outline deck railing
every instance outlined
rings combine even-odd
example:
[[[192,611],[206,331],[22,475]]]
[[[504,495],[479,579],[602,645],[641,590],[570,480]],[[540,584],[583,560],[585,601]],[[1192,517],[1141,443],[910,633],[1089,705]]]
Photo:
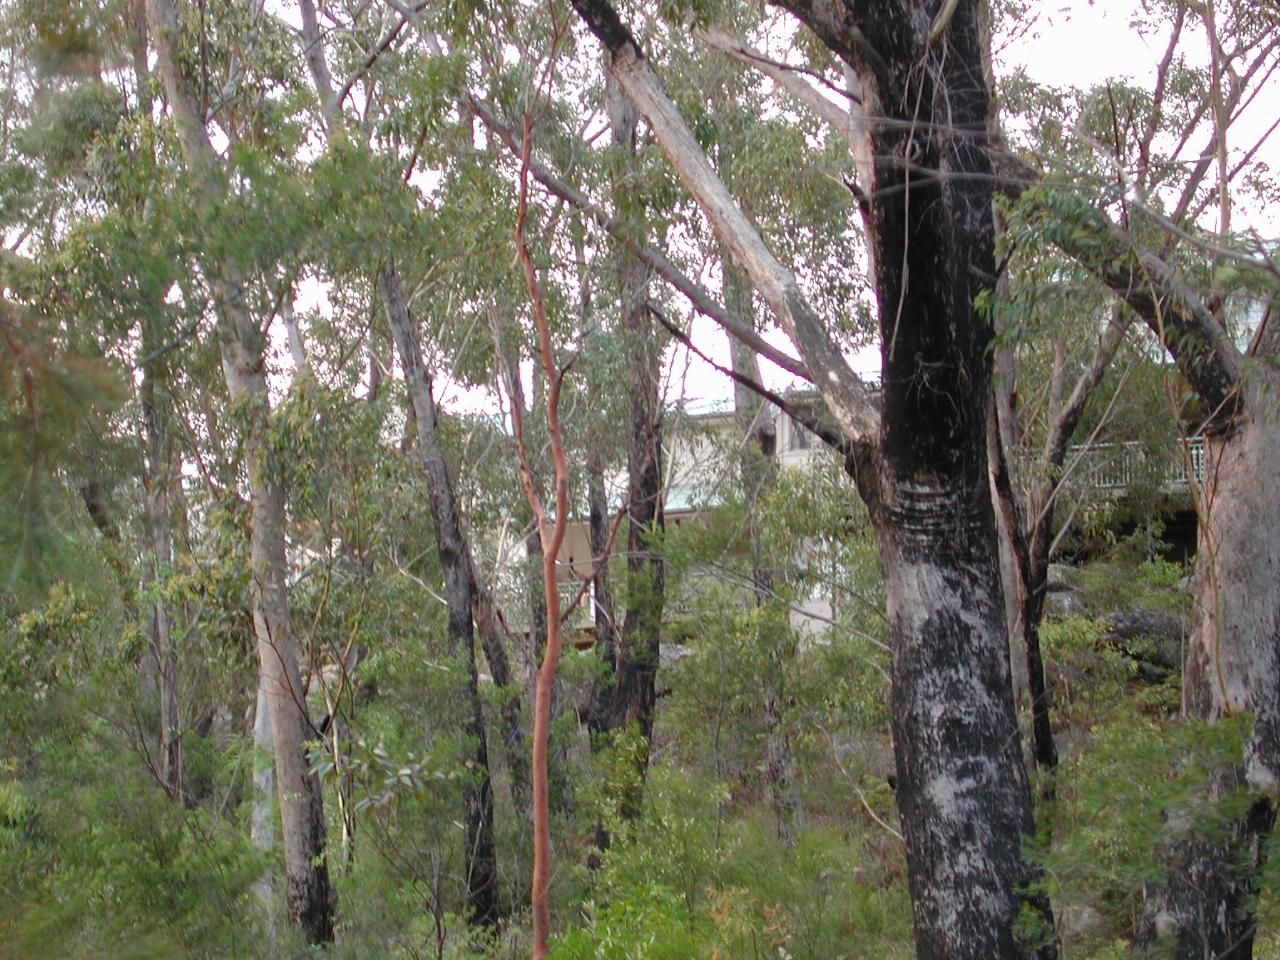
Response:
[[[1070,447],[1065,463],[1070,472],[1067,478],[1067,485],[1079,487],[1087,485],[1117,495],[1126,491],[1141,473],[1146,458],[1140,443],[1133,442],[1095,444],[1086,448],[1082,444]],[[1196,481],[1202,482],[1204,474],[1204,447],[1202,437],[1193,437],[1185,440],[1185,450],[1172,459],[1161,482],[1162,488],[1169,492],[1184,490],[1188,487],[1188,464]]]

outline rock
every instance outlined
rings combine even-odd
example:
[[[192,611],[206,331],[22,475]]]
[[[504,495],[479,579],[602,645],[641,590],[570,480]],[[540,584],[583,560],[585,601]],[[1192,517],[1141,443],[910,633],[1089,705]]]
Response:
[[[1157,608],[1114,612],[1107,616],[1108,630],[1104,639],[1137,662],[1139,678],[1150,682],[1161,682],[1181,668],[1183,641],[1189,627],[1186,617],[1176,612]]]
[[[1075,614],[1084,612],[1085,604],[1080,594],[1072,589],[1066,588],[1055,589],[1050,587],[1045,596],[1044,612],[1046,616],[1060,618]]]
[[[1048,565],[1046,577],[1046,588],[1049,593],[1073,591],[1072,581],[1075,575],[1075,569],[1065,564],[1052,564]]]
[[[1105,921],[1101,913],[1093,907],[1086,905],[1067,905],[1059,910],[1059,923],[1060,931],[1064,939],[1076,939],[1095,933],[1102,928]]]
[[[1163,609],[1141,609],[1129,611],[1115,611],[1108,615],[1107,619],[1109,623],[1108,636],[1122,640],[1129,640],[1151,637],[1172,638],[1180,641],[1187,631],[1187,625],[1184,617],[1177,612]]]

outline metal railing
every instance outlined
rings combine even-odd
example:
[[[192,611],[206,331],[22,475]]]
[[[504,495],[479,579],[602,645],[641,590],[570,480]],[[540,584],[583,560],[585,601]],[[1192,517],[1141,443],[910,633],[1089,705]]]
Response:
[[[1140,443],[1128,442],[1094,444],[1086,449],[1082,444],[1070,447],[1065,463],[1072,470],[1066,481],[1071,486],[1088,486],[1116,494],[1123,493],[1143,474],[1146,457]],[[1192,437],[1185,441],[1185,451],[1177,451],[1160,480],[1161,487],[1170,493],[1188,488],[1188,464],[1197,483],[1202,482],[1204,475],[1204,446],[1202,437]]]

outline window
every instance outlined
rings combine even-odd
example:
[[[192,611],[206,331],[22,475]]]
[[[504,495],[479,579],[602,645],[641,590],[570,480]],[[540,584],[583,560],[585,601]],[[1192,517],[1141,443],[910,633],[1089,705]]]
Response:
[[[811,434],[792,419],[788,419],[788,451],[801,451],[810,449],[812,439]]]

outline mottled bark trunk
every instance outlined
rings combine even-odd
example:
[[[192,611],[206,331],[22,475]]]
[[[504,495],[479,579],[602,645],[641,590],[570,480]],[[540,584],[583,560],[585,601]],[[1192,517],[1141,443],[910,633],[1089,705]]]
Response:
[[[884,569],[892,651],[892,706],[898,802],[907,850],[908,876],[914,910],[917,956],[929,960],[1031,957],[1039,952],[1018,940],[1014,929],[1025,902],[1021,889],[1036,876],[1022,855],[1022,839],[1032,832],[1031,811],[1009,681],[1008,654],[989,497],[982,474],[970,469],[967,482],[923,481],[919,475],[881,476],[873,512]],[[1047,916],[1047,904],[1034,899],[1032,905]]]
[[[662,351],[647,305],[649,268],[627,251],[619,250],[620,308],[625,341],[630,419],[628,435],[628,517],[626,607],[616,655],[613,704],[609,724],[612,731],[634,723],[646,746],[637,759],[642,783],[652,736],[664,593],[664,563],[660,541],[664,525],[662,499],[660,366]],[[638,115],[611,77],[605,87],[613,147],[620,152],[624,171],[633,163]],[[635,203],[621,186],[613,191],[617,208],[625,213]],[[630,817],[639,813],[639,796],[631,796],[623,804],[623,812]]]
[[[473,593],[470,550],[463,531],[438,430],[438,413],[432,391],[432,382],[421,353],[416,330],[403,287],[395,267],[384,266],[378,278],[391,330],[415,413],[417,433],[416,452],[426,478],[436,544],[444,578],[450,653],[462,663],[463,674],[455,695],[465,734],[471,740],[473,767],[464,788],[467,899],[472,923],[494,925],[501,915],[494,839],[492,794],[482,710],[478,689],[473,624]]]
[[[153,363],[143,365],[140,389],[147,462],[145,482],[147,533],[149,543],[148,578],[152,596],[148,605],[146,627],[159,695],[159,775],[166,790],[175,798],[189,799],[183,790],[181,728],[177,682],[177,658],[173,643],[169,612],[163,593],[173,562],[172,531],[169,506],[169,495],[173,479],[173,456],[165,386],[157,383],[157,374]],[[144,332],[144,355],[156,349]]]
[[[1030,798],[1011,690],[1008,638],[988,469],[991,324],[974,301],[996,282],[990,160],[986,135],[989,96],[983,74],[977,2],[946,4],[944,19],[934,24],[935,4],[904,2],[871,12],[872,4],[856,3],[853,23],[828,20],[829,9],[805,2],[786,4],[859,70],[870,127],[874,172],[868,198],[881,338],[883,386],[879,450],[850,461],[875,525],[884,573],[892,655],[891,695],[899,809],[905,837],[917,956],[923,960],[982,960],[1053,956],[1048,901],[1023,892],[1038,875],[1022,854],[1023,839],[1033,831]],[[1043,920],[1043,942],[1026,942],[1017,931],[1026,907]]]
[[[267,455],[269,407],[265,370],[265,338],[245,304],[246,281],[234,264],[226,261],[205,264],[215,306],[222,366],[231,402],[242,409],[245,423],[244,456],[250,483],[251,522],[250,541],[251,598],[258,657],[271,718],[286,870],[286,899],[290,923],[301,927],[310,942],[321,943],[333,940],[333,897],[324,856],[325,827],[320,782],[309,769],[305,746],[315,729],[308,718],[295,641],[291,629],[288,600],[284,493]],[[183,76],[175,53],[182,39],[170,0],[147,0],[148,24],[183,156],[209,214],[215,214],[227,190],[225,173]]]
[[[796,778],[794,757],[786,725],[785,652],[789,639],[789,611],[776,595],[774,570],[767,564],[768,546],[763,543],[754,518],[759,515],[760,502],[772,492],[777,479],[775,411],[738,380],[734,386],[735,422],[742,445],[739,458],[739,475],[745,501],[745,522],[750,551],[754,602],[764,615],[758,620],[765,668],[761,676],[762,716],[764,722],[766,758],[765,777],[776,819],[778,839],[790,847],[803,826],[803,810]],[[731,262],[721,259],[726,306],[738,317],[749,320],[753,316],[751,286]],[[763,382],[757,355],[742,343],[729,338],[733,369],[739,376],[756,383]]]
[[[982,69],[976,0],[937,5],[925,0],[852,0],[842,5],[798,0],[783,3],[859,73],[874,167],[867,200],[882,343],[883,416],[852,372],[828,329],[734,202],[608,0],[573,0],[579,15],[611,53],[610,68],[652,125],[656,139],[729,250],[796,345],[829,410],[846,434],[847,464],[870,508],[882,552],[892,647],[895,752],[918,956],[923,960],[1011,960],[1054,955],[1052,945],[1024,942],[1018,934],[1027,905],[1053,929],[1047,902],[1022,892],[1038,876],[1022,854],[1022,839],[1032,828],[1030,799],[1010,687],[1008,642],[997,565],[997,546],[987,472],[987,427],[992,329],[974,300],[995,282],[987,91]]]
[[[1166,941],[1172,960],[1249,960],[1257,921],[1256,904],[1267,842],[1275,819],[1275,795],[1280,783],[1280,510],[1273,498],[1258,498],[1259,485],[1280,474],[1280,427],[1275,416],[1280,380],[1274,373],[1257,371],[1243,387],[1243,408],[1227,431],[1205,439],[1204,478],[1200,500],[1194,624],[1187,648],[1183,688],[1183,715],[1207,723],[1246,713],[1253,717],[1242,763],[1214,773],[1206,788],[1208,801],[1221,801],[1245,792],[1253,799],[1246,813],[1219,832],[1183,831],[1170,854],[1172,870],[1168,885],[1153,894],[1140,931],[1141,942]]]

